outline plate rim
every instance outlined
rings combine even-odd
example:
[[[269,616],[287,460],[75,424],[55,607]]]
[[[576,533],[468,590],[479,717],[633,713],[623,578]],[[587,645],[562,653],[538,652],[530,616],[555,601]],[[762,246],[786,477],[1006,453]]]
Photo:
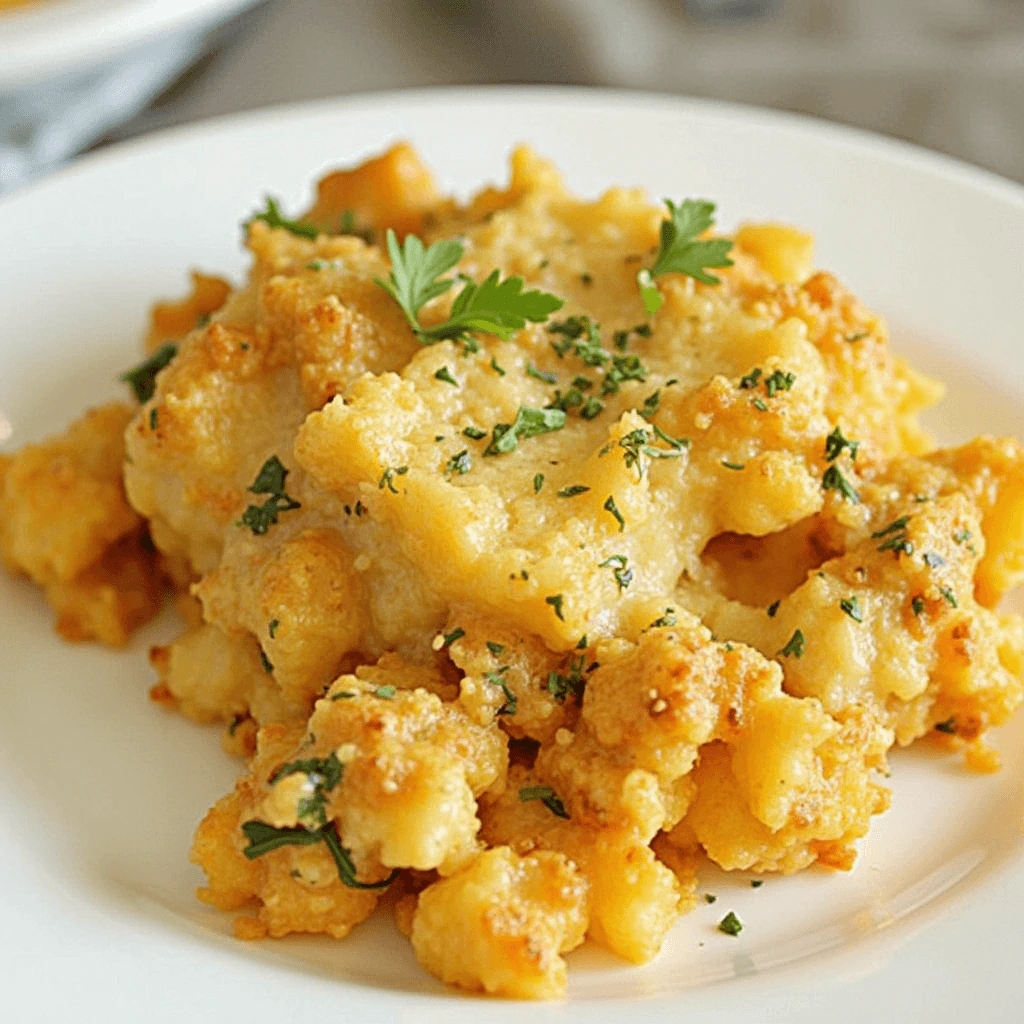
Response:
[[[528,100],[544,106],[574,103],[600,109],[634,105],[674,112],[695,114],[810,137],[827,137],[830,142],[862,154],[892,158],[905,165],[985,192],[993,197],[1024,208],[1024,184],[961,159],[900,138],[811,115],[738,102],[652,91],[570,85],[467,85],[371,91],[262,106],[253,109],[217,115],[159,129],[79,155],[54,172],[23,185],[0,197],[0,212],[20,198],[103,167],[106,163],[182,141],[199,140],[228,131],[242,132],[283,119],[366,113],[391,105],[428,105],[478,102],[519,103]],[[223,6],[243,4],[249,0],[213,0]],[[192,0],[198,7],[207,0]]]

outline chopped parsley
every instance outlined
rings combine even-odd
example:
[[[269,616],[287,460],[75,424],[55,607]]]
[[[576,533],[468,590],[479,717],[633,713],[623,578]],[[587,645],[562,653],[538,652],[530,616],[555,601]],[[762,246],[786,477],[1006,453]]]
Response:
[[[480,440],[486,437],[487,435],[486,431],[471,425],[462,430],[462,434],[467,437],[474,440]]]
[[[374,691],[375,696],[379,698],[388,700],[393,699],[396,695],[397,691],[395,686],[389,684],[377,687]]]
[[[491,368],[500,376],[506,376],[506,371],[497,363],[496,358],[492,356],[490,363]]]
[[[261,664],[264,670],[268,675],[273,675],[274,667],[261,647],[260,652],[260,658]]]
[[[442,649],[450,646],[458,640],[466,636],[465,630],[460,627],[457,627],[449,633],[443,635]]]
[[[520,440],[562,429],[566,422],[566,413],[561,409],[539,409],[522,406],[518,410],[515,420],[512,424],[496,424],[492,433],[492,441],[483,454],[488,455],[495,455],[508,453],[516,449]]]
[[[840,600],[840,607],[843,612],[856,622],[863,623],[863,610],[858,596],[853,596]]]
[[[780,650],[779,655],[786,657],[790,657],[801,658],[805,651],[805,639],[804,635],[800,629],[796,629],[787,644]]]
[[[521,802],[540,801],[556,816],[563,819],[569,819],[569,815],[562,800],[557,796],[552,788],[547,786],[530,786],[520,788],[518,796]]]
[[[751,400],[751,404],[757,409],[762,412],[768,412],[768,406],[761,398],[757,397]]]
[[[946,564],[944,558],[936,553],[930,552],[924,552],[922,558],[928,568],[933,569],[939,568]]]
[[[497,710],[496,715],[513,716],[517,713],[518,706],[517,696],[509,687],[503,676],[508,670],[510,666],[502,666],[498,671],[487,673],[484,678],[486,682],[501,689],[505,698],[505,703]]]
[[[536,473],[533,479],[533,488],[535,494],[539,493],[543,486],[544,480],[544,474],[540,473]]]
[[[720,463],[725,468],[736,471],[740,471],[746,468],[746,464],[734,463],[724,459]]]
[[[683,273],[709,285],[719,284],[719,279],[708,273],[706,268],[727,267],[733,265],[728,255],[733,243],[725,239],[698,240],[698,236],[713,225],[715,204],[704,200],[688,199],[677,205],[670,200],[664,200],[670,216],[661,223],[659,249],[652,267],[638,271],[637,279],[645,309],[648,314],[655,314],[663,303],[663,298],[654,282],[657,277],[667,273]]]
[[[557,381],[557,376],[554,372],[540,370],[532,364],[528,364],[525,373],[529,376],[549,384],[555,384]]]
[[[675,458],[682,455],[685,443],[672,438],[655,426],[654,434],[671,445],[669,450],[654,447],[651,443],[653,439],[647,428],[641,427],[629,432],[619,439],[618,444],[624,451],[624,460],[627,468],[637,467],[639,477],[643,476],[644,466],[640,455],[650,458]],[[610,444],[602,450],[600,454],[606,454],[611,448]]]
[[[839,426],[834,429],[827,437],[825,443],[825,455],[828,462],[834,462],[845,449],[849,450],[851,460],[855,460],[860,445],[859,441],[852,441],[844,437]]]
[[[845,499],[856,505],[861,501],[858,493],[844,476],[836,465],[831,465],[826,469],[822,479],[822,486],[824,490],[836,490]]]
[[[775,370],[770,376],[765,379],[765,386],[767,394],[769,398],[774,397],[777,391],[783,390],[787,391],[791,390],[795,380],[795,375],[790,372],[784,372],[780,370]]]
[[[656,390],[650,395],[645,398],[643,405],[640,410],[640,413],[643,418],[649,421],[656,415],[660,404],[660,390]]]
[[[619,525],[619,532],[624,532],[626,524],[624,519],[616,504],[613,496],[609,496],[602,507],[611,514],[615,518]]]
[[[893,521],[885,527],[871,534],[871,539],[878,539],[886,536],[892,533],[896,533],[905,530],[909,522],[909,516],[902,516]]]
[[[918,594],[912,599],[911,603],[912,611],[915,616],[920,616],[924,611],[926,606],[924,598]]]
[[[268,634],[271,639],[275,638],[277,630],[280,624],[279,620],[275,618],[268,623]]]
[[[405,475],[409,472],[409,466],[401,466],[399,467],[390,467],[385,469],[378,483],[378,487],[381,491],[386,488],[393,494],[399,494],[398,490],[394,485],[394,477]]]
[[[958,608],[958,603],[956,597],[948,587],[940,587],[939,592],[943,599],[953,608]]]
[[[423,327],[418,320],[419,312],[426,303],[448,291],[455,282],[454,278],[442,276],[455,267],[464,254],[463,244],[453,240],[443,240],[426,247],[416,235],[408,234],[400,245],[393,230],[389,229],[385,238],[392,266],[388,280],[374,279],[376,283],[396,301],[420,342],[429,345],[445,339],[465,340],[473,331],[495,335],[506,341],[528,321],[538,323],[563,306],[563,300],[554,295],[537,290],[523,291],[524,281],[521,277],[500,278],[500,273],[496,268],[481,284],[459,274],[462,287],[447,319],[434,326]]]
[[[675,609],[671,607],[667,607],[663,615],[652,622],[650,628],[665,628],[677,626],[677,620],[674,613]]]
[[[505,651],[505,645],[491,641],[486,641],[486,645],[489,651],[496,657],[500,656]]]
[[[742,923],[735,913],[731,911],[718,923],[718,930],[723,933],[732,937],[738,936],[743,928]]]
[[[621,591],[627,588],[633,580],[634,574],[632,569],[628,567],[628,558],[623,555],[614,555],[599,564],[600,569],[609,567],[613,569],[613,574],[619,589]]]
[[[145,360],[121,375],[119,379],[128,384],[138,402],[145,403],[151,399],[155,391],[156,376],[177,356],[178,347],[171,342],[163,345]],[[151,420],[151,428],[155,426]]]
[[[248,505],[236,525],[249,527],[254,535],[264,535],[270,526],[276,524],[281,513],[300,508],[301,504],[290,497],[285,490],[285,481],[289,472],[275,454],[265,461],[253,483],[248,489],[251,493],[270,495],[262,505]]]
[[[323,841],[334,858],[341,882],[349,888],[369,890],[383,889],[392,883],[400,872],[396,868],[386,879],[375,883],[366,883],[358,881],[350,852],[342,844],[333,821],[315,830],[308,830],[304,828],[278,828],[257,820],[251,820],[241,825],[242,832],[250,843],[243,851],[246,858],[252,860],[281,847],[289,845],[314,845]]]
[[[754,369],[740,379],[739,388],[745,390],[749,390],[755,388],[761,378],[763,373],[762,369],[758,367]]]
[[[545,603],[553,607],[555,614],[559,620],[564,621],[563,606],[563,594],[549,596],[545,597]]]
[[[446,464],[445,471],[446,475],[456,474],[461,475],[468,473],[471,468],[471,462],[469,454],[467,450],[462,450],[450,458]]]
[[[446,364],[439,369],[434,374],[435,379],[442,381],[454,386],[458,387],[459,383],[452,375]]]
[[[957,731],[955,719],[953,716],[943,721],[939,722],[934,725],[934,730],[951,735],[955,735]]]
[[[713,904],[717,901],[717,895],[709,893],[705,893],[704,896],[705,901],[708,905]]]
[[[566,674],[553,671],[549,673],[546,688],[555,700],[562,702],[571,694],[581,700],[586,686],[583,670],[585,655],[581,654],[570,658]]]
[[[780,607],[781,601],[777,600],[767,607],[766,612],[769,617],[774,617]]]
[[[557,496],[561,498],[571,498],[587,492],[591,489],[587,486],[583,485],[572,485],[561,489],[557,492]]]
[[[314,225],[295,219],[286,218],[281,211],[277,201],[273,197],[267,196],[265,209],[253,215],[245,224],[246,229],[253,221],[262,221],[272,228],[282,228],[296,236],[311,239],[316,239],[320,232]]]
[[[283,778],[296,773],[304,773],[314,788],[312,795],[299,799],[297,811],[298,818],[307,828],[316,829],[326,824],[326,815],[325,806],[328,793],[342,782],[344,767],[333,752],[325,758],[302,759],[287,763],[278,768],[268,780],[268,784],[272,786]]]

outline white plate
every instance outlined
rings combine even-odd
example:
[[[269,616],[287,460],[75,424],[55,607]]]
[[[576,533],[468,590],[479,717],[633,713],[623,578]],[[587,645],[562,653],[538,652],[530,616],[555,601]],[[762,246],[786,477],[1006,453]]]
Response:
[[[0,90],[17,87],[97,64],[117,54],[155,38],[186,27],[197,32],[225,20],[237,11],[252,4],[255,0],[36,0],[30,5],[0,12]]]
[[[205,910],[191,896],[200,876],[186,861],[192,829],[210,802],[228,788],[238,767],[219,751],[217,736],[149,703],[146,646],[175,628],[165,620],[144,631],[126,654],[64,644],[51,633],[49,614],[32,586],[3,577],[0,586],[0,957],[4,1005],[12,1021],[120,1021],[279,1024],[283,1020],[462,1022],[662,1020],[814,1022],[1020,1020],[1019,971],[1024,962],[1021,722],[998,736],[1007,765],[997,777],[970,777],[955,761],[921,750],[893,756],[895,804],[875,825],[852,874],[808,873],[751,890],[747,878],[708,873],[703,886],[719,899],[680,921],[658,961],[636,969],[588,947],[571,955],[570,1000],[554,1007],[481,1001],[450,994],[420,971],[389,918],[374,919],[343,944],[315,938],[243,945],[227,937],[228,918]],[[271,190],[297,210],[321,170],[354,161],[403,136],[415,142],[446,185],[464,193],[486,180],[503,179],[510,144],[525,139],[563,165],[571,186],[590,194],[612,183],[642,183],[658,195],[715,197],[726,227],[744,218],[779,218],[809,227],[818,234],[820,259],[900,326],[900,347],[951,383],[951,396],[930,423],[948,441],[982,431],[1024,433],[1021,275],[1024,193],[1012,184],[920,150],[825,124],[747,109],[630,94],[518,89],[427,92],[312,105],[213,122],[105,152],[0,203],[0,401],[14,429],[10,447],[58,428],[87,406],[119,393],[115,374],[136,360],[146,309],[153,297],[182,291],[190,265],[241,273],[237,223]],[[747,925],[736,940],[717,933],[714,924],[733,908]]]

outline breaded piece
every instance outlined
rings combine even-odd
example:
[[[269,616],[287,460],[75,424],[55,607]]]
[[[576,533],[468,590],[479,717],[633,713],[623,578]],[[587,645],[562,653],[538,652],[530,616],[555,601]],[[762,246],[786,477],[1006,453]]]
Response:
[[[554,998],[565,995],[568,971],[561,955],[582,943],[587,924],[587,883],[563,855],[542,851],[521,857],[505,846],[486,851],[449,878],[438,881],[419,894],[410,937],[419,963],[441,980],[468,990],[515,998]]]
[[[207,814],[196,833],[190,859],[205,871],[209,883],[197,893],[200,900],[225,912],[256,908],[256,914],[236,920],[236,934],[243,938],[280,937],[293,932],[317,932],[341,939],[374,911],[379,895],[376,890],[356,889],[342,883],[337,867],[325,844],[305,845],[285,845],[250,860],[243,853],[247,843],[239,826],[250,819],[265,796],[268,778],[285,762],[302,736],[302,727],[270,726],[260,732],[259,747],[249,773],[240,780],[234,791],[220,800]],[[377,878],[385,877],[387,872],[377,871]]]
[[[426,220],[442,199],[433,176],[410,144],[403,142],[353,168],[330,173],[318,182],[316,203],[302,218],[330,234],[371,229],[373,238],[380,239],[389,227],[401,237],[410,232],[422,232]]]
[[[156,613],[162,601],[162,574],[139,515],[127,503],[120,474],[124,453],[123,432],[133,413],[130,407],[116,403],[90,410],[63,434],[22,448],[17,454],[0,459],[0,555],[10,570],[24,573],[43,588],[58,617],[57,629],[66,639],[78,641],[93,639],[112,646],[124,646],[132,632]]]
[[[271,725],[260,730],[258,750],[249,773],[209,813],[197,833],[192,858],[207,872],[209,883],[199,898],[223,909],[239,909],[252,899],[262,902],[258,918],[272,936],[294,931],[323,931],[340,938],[371,911],[377,897],[367,890],[347,887],[326,841],[279,847],[247,860],[242,825],[254,821],[271,830],[297,830],[305,835],[327,827],[344,847],[359,885],[388,879],[388,868],[453,871],[477,855],[476,795],[502,786],[506,764],[505,740],[497,728],[476,726],[461,711],[426,690],[399,688],[412,677],[409,668],[392,662],[367,681],[342,675],[318,704],[307,726]]]
[[[192,290],[184,299],[156,302],[151,311],[150,326],[144,342],[145,350],[149,355],[168,342],[177,342],[224,305],[231,290],[230,284],[221,277],[194,271],[191,274]]]
[[[528,854],[536,850],[553,850],[565,854],[579,869],[589,882],[590,892],[588,935],[616,954],[634,963],[645,963],[658,954],[668,932],[680,914],[695,906],[695,875],[681,880],[651,849],[631,828],[602,828],[591,822],[564,819],[534,794],[541,783],[525,766],[511,767],[506,788],[500,795],[481,801],[481,837],[489,847],[508,845],[519,854]]]

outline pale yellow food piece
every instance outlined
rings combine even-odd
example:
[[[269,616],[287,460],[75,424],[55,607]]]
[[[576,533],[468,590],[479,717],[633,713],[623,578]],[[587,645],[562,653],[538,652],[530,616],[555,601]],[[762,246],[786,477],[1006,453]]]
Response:
[[[657,955],[667,934],[680,914],[695,904],[695,875],[679,878],[630,827],[602,827],[594,821],[563,820],[537,799],[524,802],[519,792],[544,782],[521,766],[509,770],[508,785],[500,795],[481,802],[482,838],[489,847],[507,845],[522,855],[538,849],[562,852],[580,869],[590,884],[590,916],[587,934],[618,955],[634,963],[645,963]]]
[[[814,241],[813,236],[787,225],[773,223],[745,224],[736,232],[735,241],[738,247],[754,256],[762,267],[780,284],[799,284],[809,276],[813,269]]]
[[[587,882],[563,855],[544,851],[520,856],[507,847],[496,847],[483,853],[451,877],[435,882],[419,895],[410,937],[417,957],[425,968],[442,980],[468,990],[516,998],[555,998],[566,994],[567,966],[561,955],[582,943],[587,924]]]
[[[57,630],[68,640],[95,639],[112,646],[123,646],[133,630],[156,614],[162,599],[162,572],[152,549],[145,541],[142,518],[127,503],[122,482],[123,432],[134,411],[126,405],[112,404],[92,409],[60,435],[25,447],[13,456],[0,455],[0,556],[11,571],[26,574],[42,587],[57,616]]]

